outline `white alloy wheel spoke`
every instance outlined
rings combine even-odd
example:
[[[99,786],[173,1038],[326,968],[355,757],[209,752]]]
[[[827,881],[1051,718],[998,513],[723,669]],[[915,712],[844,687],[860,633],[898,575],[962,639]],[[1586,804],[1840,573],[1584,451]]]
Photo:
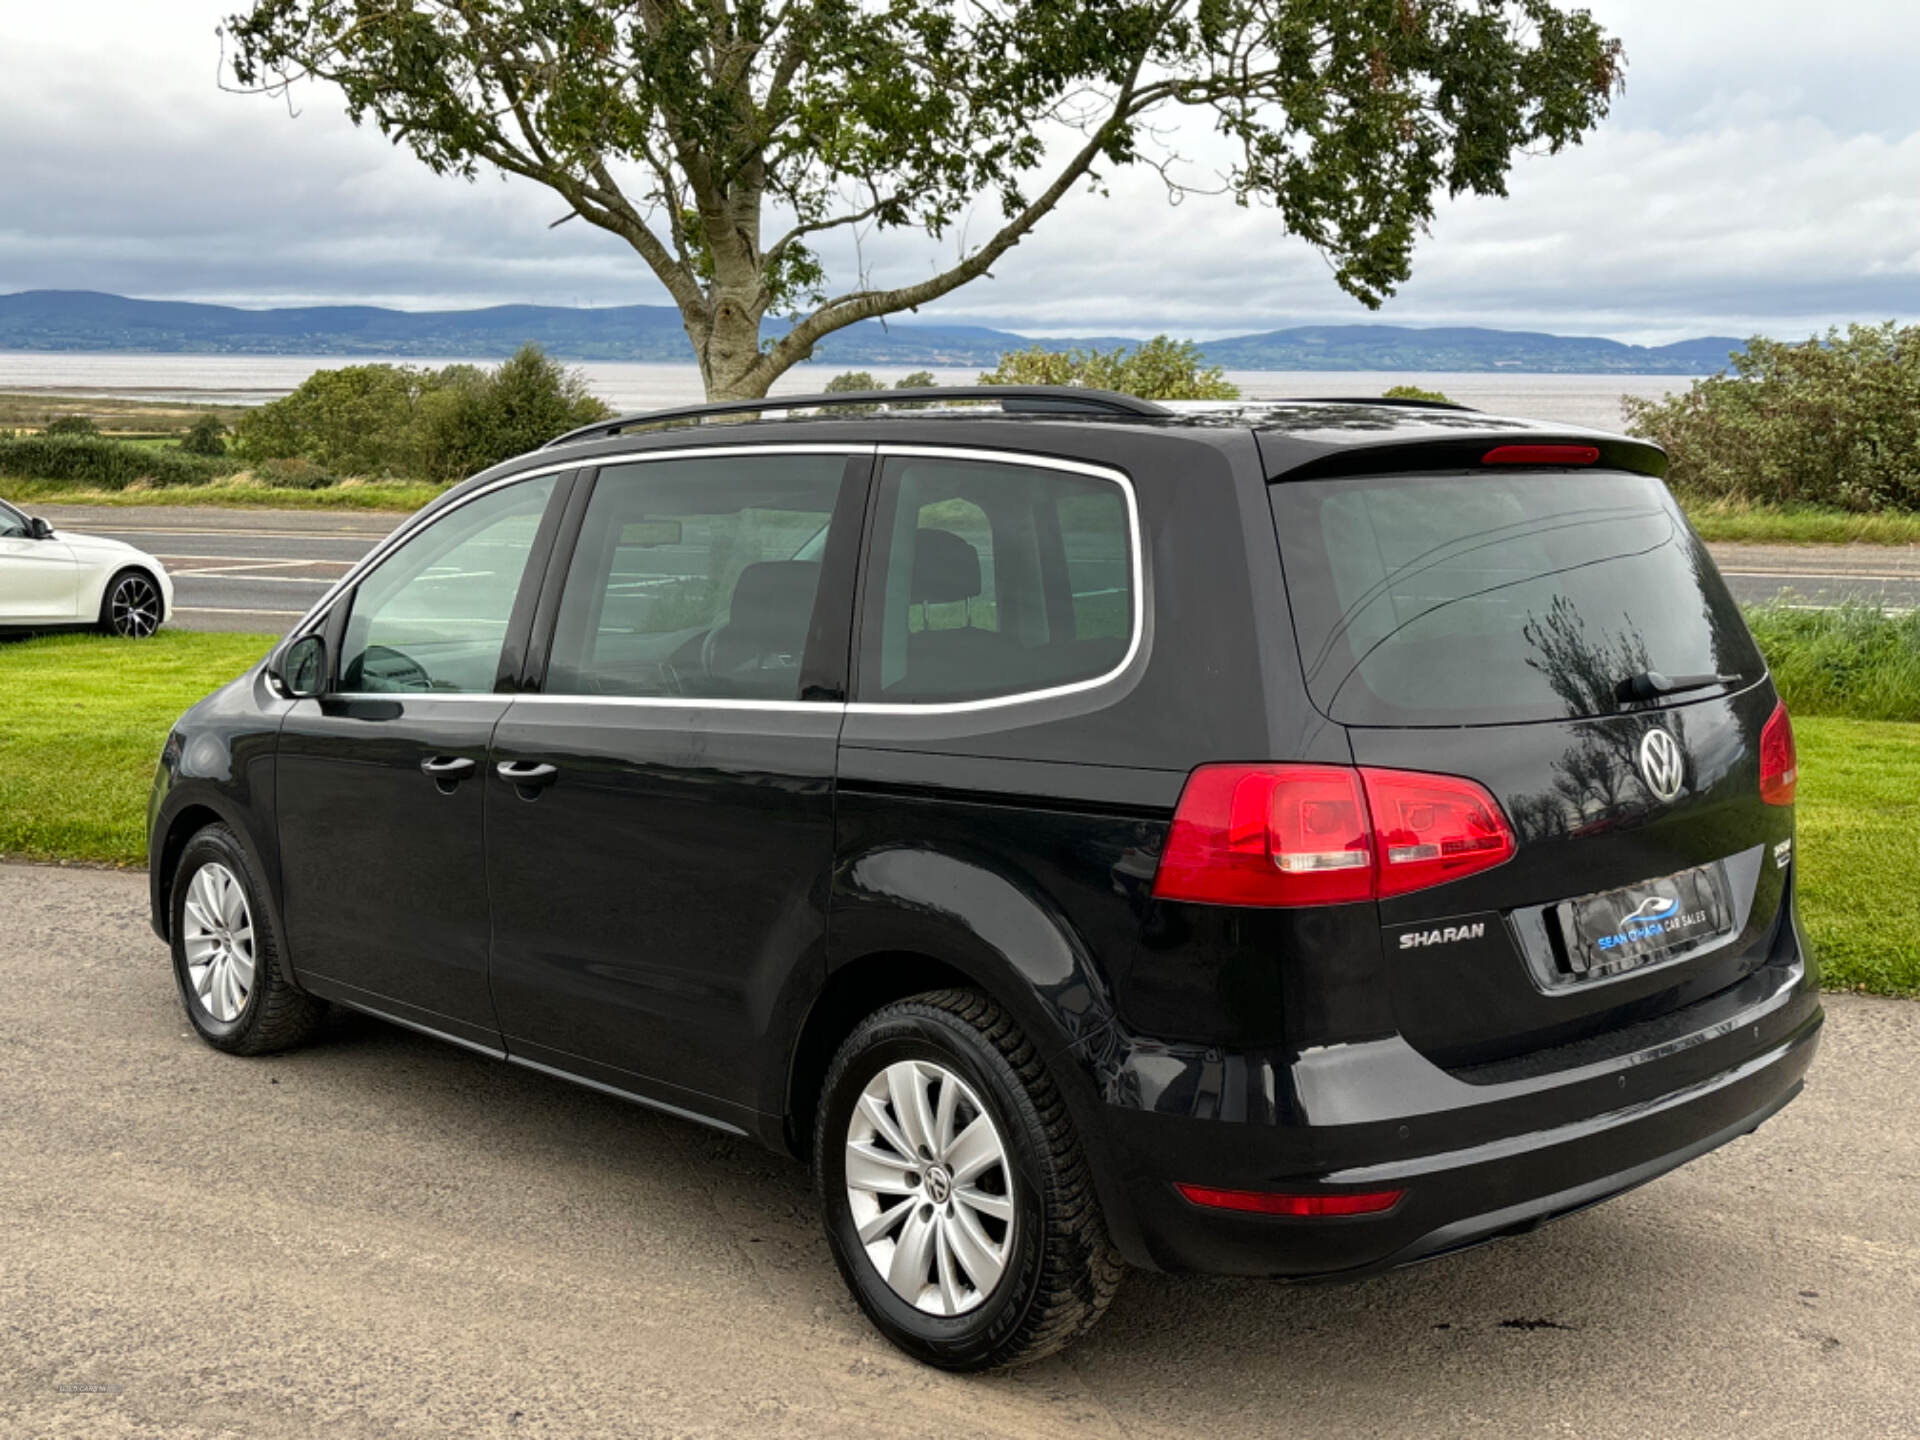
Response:
[[[918,1304],[925,1288],[932,1255],[935,1227],[926,1205],[909,1202],[911,1211],[895,1242],[892,1260],[887,1276],[888,1283],[898,1294]]]
[[[981,1101],[963,1079],[938,1062],[899,1061],[871,1075],[849,1117],[843,1158],[845,1187],[855,1233],[875,1271],[899,1297],[924,1313],[950,1317],[969,1313],[987,1301],[1006,1270],[1017,1223],[1012,1171],[1006,1146]]]

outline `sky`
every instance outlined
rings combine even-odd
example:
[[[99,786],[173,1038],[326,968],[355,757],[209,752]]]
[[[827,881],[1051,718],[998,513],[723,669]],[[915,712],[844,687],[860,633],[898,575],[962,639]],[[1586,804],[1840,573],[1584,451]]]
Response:
[[[1325,260],[1269,211],[1198,196],[1172,208],[1151,171],[1112,176],[1108,197],[1076,194],[984,278],[922,312],[922,320],[991,325],[1038,334],[1215,336],[1318,323],[1476,324],[1657,343],[1702,334],[1805,336],[1832,324],[1920,317],[1920,2],[1891,0],[1588,0],[1588,9],[1627,46],[1627,87],[1608,120],[1578,149],[1518,161],[1506,197],[1444,201],[1401,293],[1371,313],[1336,288]],[[244,305],[371,303],[421,310],[522,302],[568,305],[666,303],[665,293],[625,243],[580,221],[549,229],[567,207],[531,182],[438,178],[371,128],[352,127],[335,92],[307,87],[288,104],[219,89],[216,26],[228,5],[193,0],[0,0],[0,131],[9,159],[0,198],[0,292],[60,287]],[[878,283],[908,282],[952,262],[957,239],[890,231],[826,253],[830,275],[844,284],[861,264]],[[1204,168],[1212,137],[1183,129],[1175,143]],[[997,213],[989,201],[968,230],[977,240]]]

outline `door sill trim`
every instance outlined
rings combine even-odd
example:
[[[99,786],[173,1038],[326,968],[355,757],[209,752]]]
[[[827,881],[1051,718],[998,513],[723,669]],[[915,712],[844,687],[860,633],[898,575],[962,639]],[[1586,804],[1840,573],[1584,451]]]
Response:
[[[733,1135],[746,1137],[749,1133],[738,1125],[573,1072],[508,1052],[502,1056],[511,1063],[603,1093],[613,1097],[647,1107]]]

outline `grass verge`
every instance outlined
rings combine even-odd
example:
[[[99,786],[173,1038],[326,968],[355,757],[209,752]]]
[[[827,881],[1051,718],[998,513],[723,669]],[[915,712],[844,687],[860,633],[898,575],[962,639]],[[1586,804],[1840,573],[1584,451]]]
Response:
[[[272,636],[204,634],[168,630],[149,641],[132,643],[91,636],[59,636],[0,643],[0,855],[130,865],[145,863],[145,804],[157,758],[173,720],[190,704],[250,666],[272,643]],[[1795,721],[1801,761],[1798,876],[1803,919],[1832,986],[1889,994],[1920,994],[1920,725],[1804,714]]]
[[[1746,618],[1773,673],[1776,685],[1795,717],[1825,715],[1867,719],[1920,721],[1920,611],[1891,616],[1874,606],[1855,604],[1829,609],[1800,609],[1774,604],[1747,609]]]
[[[178,506],[254,509],[315,510],[337,509],[411,513],[444,492],[445,486],[421,482],[347,480],[319,489],[275,488],[239,476],[229,481],[200,485],[144,488],[115,491],[80,487],[61,482],[26,480],[0,482],[0,495],[26,509],[34,503],[127,507]]]
[[[1855,543],[1889,545],[1920,545],[1920,513],[1892,511],[1857,513],[1827,507],[1742,505],[1723,501],[1690,501],[1683,497],[1681,503],[1696,531],[1707,541],[1729,543],[1826,544]]]
[[[37,859],[139,864],[145,859],[145,814],[154,768],[171,724],[187,707],[258,660],[276,638],[264,635],[206,634],[167,629],[148,641],[130,642],[96,635],[66,635],[0,641],[0,854]]]
[[[1797,812],[1797,882],[1802,917],[1829,987],[1899,995],[1920,995],[1920,725],[1809,716],[1794,721],[1800,766]]]

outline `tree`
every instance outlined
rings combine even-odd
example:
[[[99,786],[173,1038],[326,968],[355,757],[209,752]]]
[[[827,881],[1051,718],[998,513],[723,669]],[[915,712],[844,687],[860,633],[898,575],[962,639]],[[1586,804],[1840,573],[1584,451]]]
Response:
[[[979,375],[981,384],[1074,385],[1117,391],[1152,400],[1229,400],[1239,398],[1239,388],[1226,380],[1220,366],[1203,367],[1199,348],[1191,341],[1174,341],[1162,335],[1130,348],[1122,345],[1109,352],[1090,350],[1051,351],[1042,346],[1003,354],[996,369]]]
[[[1399,384],[1386,388],[1382,393],[1382,398],[1390,400],[1408,400],[1444,404],[1452,403],[1443,392],[1427,389],[1411,384]]]
[[[45,435],[56,437],[90,437],[100,434],[98,427],[91,417],[81,414],[68,414],[51,420],[44,428]]]
[[[824,393],[833,394],[865,392],[881,388],[875,377],[868,371],[848,371],[837,374],[828,381],[824,387]]]
[[[1222,189],[1241,205],[1271,204],[1285,228],[1325,253],[1342,288],[1374,307],[1408,276],[1413,245],[1441,193],[1501,194],[1515,152],[1575,144],[1606,112],[1624,69],[1621,48],[1586,13],[1549,0],[1062,0],[1048,5],[951,0],[257,0],[225,23],[237,84],[278,94],[307,77],[337,85],[355,122],[369,120],[442,175],[514,174],[553,189],[569,212],[622,238],[643,259],[677,305],[711,398],[755,397],[832,332],[866,319],[925,306],[987,272],[1071,191],[1129,165],[1156,165],[1175,199],[1190,188]],[[911,284],[830,289],[816,245],[829,233],[864,227],[960,235],[951,265]],[[1216,186],[1189,185],[1159,137],[1171,111],[1197,110],[1231,146],[1234,159]],[[762,322],[770,313],[794,319],[786,333],[762,343]]]
[[[1920,327],[1888,324],[1856,325],[1796,344],[1755,337],[1731,357],[1731,371],[1693,382],[1688,391],[1656,401],[1629,397],[1624,403],[1629,432],[1657,441],[1672,457],[1667,482],[1678,492],[1702,498],[1740,502],[1829,504],[1853,510],[1920,510]]]
[[[210,457],[223,456],[226,451],[225,435],[227,428],[219,416],[209,413],[198,416],[178,444],[184,453]]]

